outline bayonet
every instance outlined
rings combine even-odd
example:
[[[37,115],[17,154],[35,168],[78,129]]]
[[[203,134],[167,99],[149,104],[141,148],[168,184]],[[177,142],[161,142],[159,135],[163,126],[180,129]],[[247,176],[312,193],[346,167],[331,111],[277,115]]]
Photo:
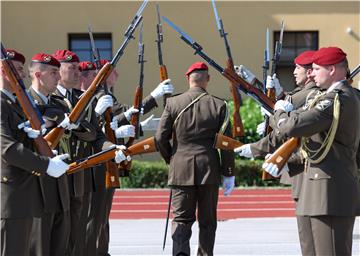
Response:
[[[223,68],[207,55],[204,52],[202,46],[192,39],[189,35],[184,32],[167,18],[164,16],[162,16],[163,20],[171,26],[175,30],[181,35],[180,38],[195,50],[195,54],[197,54],[201,57],[211,66],[219,72],[226,78],[233,83],[241,90],[256,101],[268,111],[271,113],[273,113],[274,102],[272,101],[257,88],[254,87],[238,75],[232,70],[228,68]]]
[[[90,39],[90,41],[92,52],[92,56],[97,69],[98,71],[101,67],[100,66],[100,57],[99,50],[100,49],[96,48],[95,41],[93,35],[91,24],[89,24],[88,27],[88,31]]]
[[[230,86],[230,91],[231,91],[234,104],[234,110],[232,118],[233,118],[233,127],[232,134],[234,138],[236,137],[240,137],[244,135],[244,129],[240,114],[241,96],[240,92],[237,89],[235,85],[231,83]],[[225,47],[228,58],[227,63],[227,67],[235,72],[233,60],[230,47],[228,42],[227,37],[228,34],[225,32],[222,20],[219,16],[217,10],[215,2],[215,0],[212,0],[212,4],[215,17],[218,30],[219,30],[220,35],[224,40]]]

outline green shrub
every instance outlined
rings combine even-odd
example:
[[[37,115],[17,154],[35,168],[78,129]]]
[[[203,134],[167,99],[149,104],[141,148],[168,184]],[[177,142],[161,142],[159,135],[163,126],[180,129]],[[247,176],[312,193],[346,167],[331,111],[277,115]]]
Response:
[[[244,126],[245,131],[245,135],[243,139],[242,137],[242,142],[247,143],[255,142],[256,141],[260,139],[260,137],[256,132],[257,125],[262,122],[263,122],[264,119],[261,113],[260,109],[259,104],[255,102],[252,98],[248,97],[247,97],[243,99],[240,109],[241,118]],[[234,105],[233,101],[228,101],[228,106],[231,118],[234,110]],[[231,121],[232,123],[232,117],[231,119],[230,117]]]
[[[132,164],[132,169],[129,177],[121,178],[121,188],[163,188],[167,187],[168,167],[164,161],[138,161],[134,160]],[[278,180],[272,181],[261,181],[261,168],[262,160],[247,160],[237,159],[235,162],[236,184],[238,186],[270,186],[279,185]]]

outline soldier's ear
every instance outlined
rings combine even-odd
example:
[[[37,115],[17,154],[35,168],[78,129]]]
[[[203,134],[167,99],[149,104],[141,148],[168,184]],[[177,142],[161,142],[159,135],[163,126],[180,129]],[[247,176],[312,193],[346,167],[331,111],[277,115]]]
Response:
[[[207,82],[211,81],[210,80],[210,75],[208,74],[207,78]]]
[[[37,71],[34,73],[34,75],[36,78],[40,78],[41,74],[41,72]]]

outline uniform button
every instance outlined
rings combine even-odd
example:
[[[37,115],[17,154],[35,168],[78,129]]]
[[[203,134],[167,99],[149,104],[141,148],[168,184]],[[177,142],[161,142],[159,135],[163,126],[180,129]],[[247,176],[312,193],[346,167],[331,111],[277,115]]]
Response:
[[[34,171],[30,172],[34,175],[36,172]]]
[[[5,182],[9,181],[7,180],[9,179],[5,176],[1,178],[3,179],[2,180]]]
[[[315,173],[314,178],[318,178],[318,173]]]

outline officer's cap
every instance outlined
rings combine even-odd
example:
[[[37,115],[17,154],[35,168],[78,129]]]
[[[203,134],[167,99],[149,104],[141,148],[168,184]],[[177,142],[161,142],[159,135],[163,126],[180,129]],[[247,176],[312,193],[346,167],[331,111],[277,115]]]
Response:
[[[321,66],[333,65],[341,62],[345,60],[347,55],[340,48],[336,47],[323,47],[316,51],[313,57],[313,63],[314,63]]]
[[[60,63],[56,58],[48,54],[42,53],[38,53],[33,56],[31,60],[33,62],[35,62],[48,65],[54,66],[59,68],[61,64]]]
[[[316,51],[310,50],[306,51],[305,51],[300,54],[294,59],[294,63],[302,66],[306,66],[311,65],[313,61],[313,57]]]
[[[78,57],[74,52],[67,50],[58,50],[54,52],[53,55],[60,63],[67,62],[67,63],[76,62],[80,62],[80,61]]]
[[[208,66],[203,62],[197,62],[193,64],[188,68],[188,69],[185,74],[187,76],[189,76],[193,71],[198,70],[208,70]]]
[[[24,55],[23,55],[15,50],[13,49],[6,49],[6,52],[8,59],[15,61],[18,61],[22,63],[23,64],[25,63],[25,59]]]

